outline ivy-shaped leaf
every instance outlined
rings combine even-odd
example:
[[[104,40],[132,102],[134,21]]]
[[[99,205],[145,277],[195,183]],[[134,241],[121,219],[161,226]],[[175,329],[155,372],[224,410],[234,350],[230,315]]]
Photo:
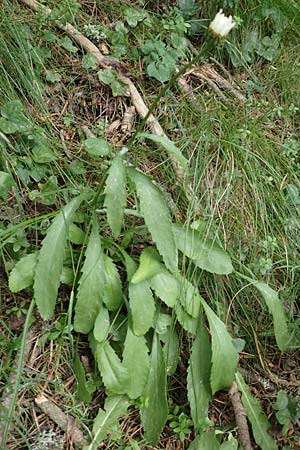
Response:
[[[131,179],[134,183],[136,187],[137,193],[140,203],[140,207],[147,226],[167,268],[172,272],[176,272],[177,269],[178,259],[177,249],[172,228],[171,218],[166,201],[160,189],[144,174],[132,168],[126,168]]]
[[[113,160],[106,180],[105,195],[104,206],[106,207],[107,215],[107,220],[110,227],[115,238],[118,238],[120,234],[124,219],[124,209],[126,205],[126,176],[124,164],[122,156],[119,153]]]
[[[173,224],[173,228],[175,235],[178,248],[184,254],[193,260],[194,264],[200,268],[209,272],[217,274],[229,274],[234,270],[229,255],[215,242],[206,238],[197,230],[191,228],[183,227],[177,224]]]
[[[28,287],[32,286],[34,278],[35,267],[36,267],[38,256],[37,252],[25,256],[20,259],[16,264],[10,273],[9,278],[9,287],[12,292],[18,292]]]
[[[125,394],[127,391],[129,383],[129,375],[128,371],[122,364],[119,358],[111,346],[108,341],[104,342],[106,343],[98,344],[96,348],[96,357],[98,366],[106,389],[115,394]]]
[[[166,392],[167,377],[164,358],[159,339],[156,333],[154,333],[153,340],[150,363],[150,368],[147,383],[143,395],[144,406],[141,409],[141,420],[145,433],[145,438],[151,445],[156,445],[159,440],[160,434],[166,422],[168,414],[168,406]]]
[[[92,442],[88,445],[83,447],[83,450],[97,450],[99,444],[107,438],[107,433],[109,433],[114,429],[119,429],[119,424],[118,420],[121,416],[125,416],[127,414],[127,410],[130,405],[127,397],[123,395],[114,395],[106,398],[104,406],[104,410],[100,409],[94,421],[93,428],[93,437]]]
[[[41,249],[39,253],[38,260],[35,270],[34,285],[34,295],[40,314],[44,320],[48,319],[52,316],[55,306],[63,265],[68,228],[73,219],[73,217],[82,200],[81,195],[69,202],[52,222],[42,243]]]
[[[103,293],[105,289],[104,264],[100,238],[97,223],[94,221],[85,254],[85,260],[83,265],[82,272],[79,282],[79,286],[77,294],[77,301],[75,307],[74,327],[75,331],[83,333],[89,333],[93,328],[95,321],[102,306]]]
[[[232,338],[227,331],[225,325],[207,304],[203,299],[202,302],[209,324],[212,342],[212,359],[211,382],[212,394],[220,390],[229,388],[232,384],[236,370],[238,361],[238,352],[232,342]]]
[[[208,416],[208,408],[211,397],[210,379],[211,369],[211,346],[208,334],[202,322],[199,326],[196,337],[193,343],[189,363],[187,380],[188,396],[191,410],[191,414],[194,424],[195,430],[201,432],[206,429],[209,423]]]
[[[255,441],[260,447],[263,450],[277,450],[277,447],[273,438],[268,434],[268,430],[270,427],[268,420],[263,411],[260,404],[257,399],[252,396],[249,389],[240,373],[236,373],[236,380],[238,388],[242,395],[242,402],[246,412],[248,420],[250,421]]]
[[[123,366],[127,369],[129,376],[127,391],[128,396],[132,399],[140,397],[144,389],[148,376],[150,360],[149,353],[145,338],[142,336],[135,336],[128,326],[127,334],[124,345],[123,358]]]

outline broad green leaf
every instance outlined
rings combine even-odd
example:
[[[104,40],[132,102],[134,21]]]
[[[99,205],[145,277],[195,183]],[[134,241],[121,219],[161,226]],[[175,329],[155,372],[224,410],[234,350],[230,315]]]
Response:
[[[99,312],[95,321],[93,333],[95,338],[98,342],[103,342],[107,338],[110,327],[110,322],[108,310],[102,305],[100,308]]]
[[[102,306],[103,293],[105,288],[104,266],[102,249],[101,248],[101,242],[96,222],[94,222],[85,254],[85,260],[83,265],[82,272],[79,282],[79,286],[77,294],[77,301],[75,307],[74,327],[75,331],[83,333],[89,333],[93,328],[95,321]]]
[[[139,133],[138,137],[140,137],[148,139],[162,146],[168,153],[176,158],[178,162],[184,170],[186,175],[189,176],[188,160],[183,156],[181,152],[172,141],[165,136],[161,136],[152,134],[144,133]]]
[[[149,280],[150,286],[154,291],[157,297],[158,297],[169,307],[173,307],[178,299],[179,293],[179,284],[176,278],[172,275],[166,270],[162,271]]]
[[[142,173],[132,168],[126,168],[131,179],[135,184],[140,204],[141,211],[144,217],[147,226],[167,268],[172,272],[176,272],[177,269],[178,259],[177,249],[172,228],[171,218],[166,201],[161,191],[151,180],[151,179]]]
[[[126,396],[122,395],[114,395],[106,398],[105,402],[104,409],[100,409],[94,421],[93,428],[93,437],[92,441],[89,446],[84,446],[82,450],[97,450],[99,444],[107,438],[107,433],[110,433],[112,429],[119,428],[119,424],[118,420],[121,416],[125,416],[127,414],[127,410],[130,405],[128,400]]]
[[[11,175],[5,172],[1,171],[0,172],[0,198],[3,198],[1,199],[6,200],[9,190],[12,188],[13,184],[13,179]]]
[[[145,387],[148,377],[150,360],[149,355],[149,350],[147,346],[145,338],[142,336],[135,336],[128,326],[127,334],[124,345],[123,358],[123,366],[127,369],[129,376],[127,391],[129,398],[135,399],[141,396]]]
[[[151,445],[156,445],[159,440],[160,434],[166,422],[168,414],[168,406],[166,392],[167,379],[164,358],[159,339],[156,333],[154,332],[152,348],[150,359],[150,368],[147,383],[143,394],[144,400],[144,404],[141,408],[141,421],[145,434],[145,438]]]
[[[184,277],[178,274],[177,278],[179,282],[179,298],[180,302],[186,313],[196,319],[199,317],[200,310],[201,300],[203,300],[199,293],[197,288]]]
[[[232,339],[226,329],[225,325],[207,304],[203,299],[202,303],[209,322],[210,331],[212,342],[212,359],[211,382],[212,394],[220,390],[229,388],[232,384],[236,370],[238,361],[238,352],[232,343]]]
[[[93,137],[94,138],[89,138],[84,141],[86,152],[93,156],[105,156],[111,153],[111,146],[105,139]]]
[[[73,223],[71,223],[69,229],[68,237],[69,241],[73,243],[73,244],[80,245],[84,243],[86,236],[84,232],[80,227]]]
[[[9,278],[9,289],[13,292],[18,292],[28,287],[32,286],[34,278],[34,273],[37,262],[38,257],[38,253],[34,253],[27,255],[20,259],[16,264],[10,273]]]
[[[141,336],[145,334],[150,328],[153,324],[153,322],[155,311],[155,302],[148,281],[145,281],[140,283],[136,284],[129,283],[129,300],[130,308],[132,316],[132,325],[133,331],[137,336]]]
[[[282,352],[286,351],[291,337],[287,325],[286,316],[283,305],[279,298],[278,293],[267,285],[266,283],[260,282],[254,282],[253,284],[259,291],[263,297],[266,303],[270,313],[273,317],[274,330],[275,334],[276,341],[279,348]]]
[[[0,129],[3,133],[9,134],[18,132],[19,133],[23,133],[28,131],[32,129],[32,125],[23,113],[23,107],[22,103],[18,100],[13,100],[4,104],[1,108]]]
[[[161,259],[158,253],[155,248],[151,247],[146,247],[142,252],[140,256],[140,262],[139,266],[137,270],[132,277],[131,282],[135,284],[149,279],[151,278],[163,270],[165,270],[161,263]]]
[[[113,96],[125,96],[129,94],[128,91],[128,86],[124,83],[120,82],[117,77],[117,74],[111,69],[103,69],[97,72],[97,74],[100,81],[105,84],[110,86]]]
[[[123,300],[123,296],[121,280],[117,269],[114,263],[110,257],[104,254],[104,265],[105,285],[105,289],[103,295],[103,301],[109,311],[116,311],[120,306]]]
[[[194,264],[200,268],[209,272],[217,274],[229,274],[234,270],[229,255],[216,243],[210,239],[205,238],[200,232],[191,228],[183,227],[177,224],[173,224],[173,228],[178,248],[184,254],[193,260]]]
[[[167,330],[164,334],[159,335],[160,340],[164,343],[163,352],[165,358],[166,370],[168,376],[174,374],[176,370],[178,363],[180,350],[179,341],[176,330],[174,326],[169,326]]]
[[[211,392],[210,384],[211,364],[211,346],[208,334],[203,324],[201,323],[198,328],[196,337],[192,346],[191,354],[189,364],[187,380],[188,396],[191,410],[191,414],[194,424],[195,430],[201,432],[206,429],[209,423],[208,416],[208,408],[212,393]]]
[[[96,69],[96,68],[99,64],[99,62],[95,56],[90,52],[89,52],[85,54],[82,59],[82,67],[85,69]]]
[[[213,430],[209,431],[207,431],[196,437],[192,442],[189,447],[189,450],[218,450],[220,449],[220,445]]]
[[[86,377],[85,372],[79,357],[77,351],[75,352],[74,363],[74,370],[76,378],[77,384],[77,393],[79,400],[85,403],[90,403],[92,399],[92,395],[91,394],[88,390],[86,386]]]
[[[41,249],[39,253],[38,260],[35,270],[34,285],[34,295],[40,314],[44,320],[49,319],[52,315],[54,310],[63,266],[63,262],[68,231],[68,227],[72,221],[74,215],[82,200],[81,195],[69,202],[52,222],[42,243]]]
[[[106,389],[115,394],[125,394],[127,391],[129,383],[129,374],[127,369],[122,365],[120,360],[114,350],[110,345],[108,341],[104,343],[99,344],[96,348],[96,358],[99,369]]]
[[[257,399],[252,396],[249,389],[240,373],[236,373],[235,375],[238,388],[242,395],[242,402],[247,415],[247,417],[251,424],[255,442],[259,445],[262,450],[277,450],[276,444],[273,438],[268,434],[268,430],[270,427],[268,420],[262,409],[260,404]]]
[[[41,164],[45,164],[56,160],[57,159],[55,155],[51,149],[50,149],[45,141],[45,139],[40,140],[42,141],[36,143],[34,147],[32,149],[32,159],[37,163]]]
[[[122,156],[119,153],[113,160],[106,180],[105,195],[104,206],[106,207],[107,215],[107,220],[110,227],[115,238],[119,237],[124,220],[124,209],[126,205],[126,176],[124,164]]]
[[[181,302],[176,302],[175,307],[175,311],[177,319],[181,326],[187,331],[194,335],[196,334],[198,325],[199,319],[196,319],[191,316],[185,311],[180,303]]]
[[[229,438],[226,441],[222,442],[221,447],[220,445],[220,450],[238,450],[238,440],[233,437],[230,432]]]

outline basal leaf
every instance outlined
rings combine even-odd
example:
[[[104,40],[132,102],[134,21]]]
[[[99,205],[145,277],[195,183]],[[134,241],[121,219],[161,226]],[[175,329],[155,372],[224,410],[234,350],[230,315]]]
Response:
[[[88,390],[86,386],[86,377],[85,372],[79,357],[77,351],[75,352],[74,365],[74,370],[76,378],[77,384],[77,393],[79,400],[86,403],[90,403],[92,399],[92,395],[91,394]]]
[[[162,146],[170,155],[175,157],[176,158],[178,162],[184,170],[186,175],[189,176],[188,160],[183,156],[181,152],[172,141],[165,136],[161,136],[152,134],[144,133],[139,133],[139,137],[145,138],[151,140],[156,143]]]
[[[99,369],[106,389],[115,394],[125,394],[127,391],[129,383],[129,374],[127,369],[122,365],[120,360],[114,350],[110,345],[108,341],[104,343],[99,344],[96,348],[96,357]]]
[[[151,287],[154,291],[157,297],[158,297],[169,307],[173,307],[178,299],[179,293],[179,284],[176,278],[166,270],[165,270],[152,277],[149,281]]]
[[[168,414],[168,406],[166,392],[167,377],[163,353],[158,336],[154,332],[150,363],[150,368],[147,383],[143,394],[144,400],[144,405],[141,409],[141,422],[144,429],[146,440],[153,445],[156,445],[159,440],[160,434],[166,422]]]
[[[177,319],[181,326],[187,331],[194,335],[196,334],[198,325],[199,319],[196,319],[191,316],[185,311],[180,302],[176,302],[175,307],[175,311]]]
[[[153,324],[153,322],[155,311],[155,302],[148,281],[144,281],[137,284],[129,283],[129,300],[130,308],[132,316],[132,323],[133,331],[136,335],[141,336],[145,334],[150,328]]]
[[[161,191],[151,180],[151,179],[142,173],[132,168],[126,168],[131,179],[135,184],[140,204],[141,211],[144,217],[147,226],[167,268],[174,273],[177,269],[178,258],[176,245],[172,227],[171,218],[166,201]]]
[[[0,171],[0,198],[3,198],[1,199],[6,200],[9,190],[11,189],[14,183],[12,176],[6,172]]]
[[[220,449],[220,445],[213,430],[209,431],[207,431],[198,436],[194,439],[190,445],[189,450],[218,450]]]
[[[177,333],[175,327],[171,325],[164,334],[159,335],[160,340],[164,343],[163,349],[163,353],[165,358],[166,370],[168,376],[174,374],[176,370],[178,363],[180,351],[179,341]]]
[[[194,424],[195,430],[201,432],[209,425],[208,416],[208,408],[211,397],[210,379],[211,369],[211,346],[208,334],[203,324],[201,323],[198,328],[196,337],[192,346],[191,354],[189,364],[187,380],[188,396],[191,410],[191,414]]]
[[[273,438],[268,434],[268,430],[270,427],[268,420],[261,407],[260,403],[250,393],[249,387],[247,386],[240,373],[236,373],[236,380],[238,388],[242,395],[242,402],[247,415],[247,417],[251,424],[255,442],[259,445],[262,450],[277,450],[277,447]]]
[[[126,205],[126,176],[124,164],[122,156],[119,154],[113,159],[106,182],[104,206],[106,207],[107,215],[107,220],[110,227],[115,238],[118,238],[120,234],[124,219],[124,209]]]
[[[161,259],[158,253],[155,248],[151,247],[146,247],[142,252],[140,256],[140,262],[139,266],[137,270],[132,277],[131,282],[135,284],[153,277],[164,269],[164,267],[161,263]]]
[[[89,237],[87,248],[85,254],[85,260],[82,269],[82,273],[79,282],[79,286],[77,294],[77,301],[75,307],[74,327],[75,331],[83,333],[89,333],[93,328],[95,321],[102,306],[102,300],[105,287],[104,268],[103,255],[101,247],[101,242],[97,225],[94,221],[91,233]]]
[[[291,337],[287,325],[286,316],[283,305],[279,298],[278,293],[267,285],[266,283],[255,281],[253,284],[259,291],[263,297],[266,303],[270,313],[273,317],[274,330],[275,334],[276,341],[279,348],[282,352],[287,350],[289,342]]]
[[[220,450],[238,450],[238,440],[233,437],[230,432],[229,437],[226,441],[223,441],[220,447]]]
[[[232,342],[232,338],[227,331],[225,325],[207,304],[204,300],[202,302],[209,324],[212,342],[212,359],[211,382],[212,394],[222,389],[230,388],[233,381],[237,366],[238,360],[238,353]]]
[[[178,274],[177,278],[179,282],[179,298],[180,302],[186,313],[196,319],[199,317],[200,307],[202,298],[199,293],[197,288],[184,277]]]
[[[178,248],[184,254],[193,260],[194,264],[200,268],[209,272],[217,274],[229,274],[234,270],[229,255],[216,243],[210,239],[205,238],[200,232],[189,227],[183,227],[177,224],[173,224],[173,228]]]
[[[63,266],[63,262],[68,231],[69,226],[77,209],[82,201],[81,196],[70,201],[52,222],[42,243],[41,249],[39,253],[38,260],[35,270],[34,285],[34,295],[40,314],[44,320],[48,319],[52,316],[55,306],[61,274]]]
[[[148,377],[150,360],[149,353],[145,338],[142,336],[135,336],[128,326],[127,334],[124,345],[123,358],[123,366],[127,369],[129,376],[127,391],[128,396],[132,399],[140,397],[143,392]]]
[[[92,441],[89,446],[84,446],[82,450],[97,450],[99,444],[107,438],[107,433],[110,433],[112,429],[119,428],[119,423],[118,419],[122,416],[124,416],[127,414],[127,410],[130,405],[127,397],[123,395],[113,395],[106,398],[105,402],[104,409],[100,409],[94,421],[93,428],[93,437]]]
[[[108,310],[102,305],[97,316],[95,321],[93,333],[95,338],[98,342],[102,342],[105,341],[108,335],[110,327],[110,322]]]
[[[35,267],[36,267],[38,256],[37,252],[25,256],[20,259],[16,264],[10,273],[9,278],[9,289],[13,292],[18,292],[28,287],[32,286],[34,278]]]
[[[104,254],[103,256],[104,260],[105,289],[103,295],[103,301],[110,312],[111,311],[116,311],[120,306],[123,300],[123,296],[121,280],[117,269],[112,259],[108,256]]]

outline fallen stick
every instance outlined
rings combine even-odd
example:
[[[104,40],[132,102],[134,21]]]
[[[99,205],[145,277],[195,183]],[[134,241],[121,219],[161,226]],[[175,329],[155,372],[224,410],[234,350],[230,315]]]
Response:
[[[233,406],[234,412],[241,444],[244,450],[252,450],[252,446],[249,431],[246,414],[240,396],[237,385],[234,381],[229,391],[229,395],[231,402]]]
[[[82,446],[88,445],[89,443],[84,437],[82,432],[78,428],[75,423],[75,419],[71,416],[67,415],[56,405],[42,394],[40,394],[35,400],[36,405],[54,422],[67,434],[67,438],[71,440],[75,445]]]

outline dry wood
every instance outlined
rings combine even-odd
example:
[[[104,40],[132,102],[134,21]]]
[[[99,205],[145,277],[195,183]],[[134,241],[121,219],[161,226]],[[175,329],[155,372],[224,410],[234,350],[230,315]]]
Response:
[[[199,75],[201,75],[212,81],[218,86],[223,89],[228,91],[235,97],[239,100],[245,103],[246,99],[246,98],[237,88],[233,86],[233,84],[220,75],[212,66],[208,65],[204,65],[198,68],[194,71],[195,75],[198,71]]]
[[[246,413],[243,406],[237,386],[236,382],[233,383],[229,391],[229,396],[234,409],[235,417],[238,428],[239,438],[240,436],[240,441],[244,450],[252,450],[252,446],[250,438],[249,430],[247,420]]]
[[[47,398],[41,393],[35,400],[36,405],[54,422],[64,431],[66,432],[67,436],[75,445],[82,446],[89,445],[88,441],[84,438],[83,434],[78,428],[75,423],[74,418],[67,415],[55,404]]]

